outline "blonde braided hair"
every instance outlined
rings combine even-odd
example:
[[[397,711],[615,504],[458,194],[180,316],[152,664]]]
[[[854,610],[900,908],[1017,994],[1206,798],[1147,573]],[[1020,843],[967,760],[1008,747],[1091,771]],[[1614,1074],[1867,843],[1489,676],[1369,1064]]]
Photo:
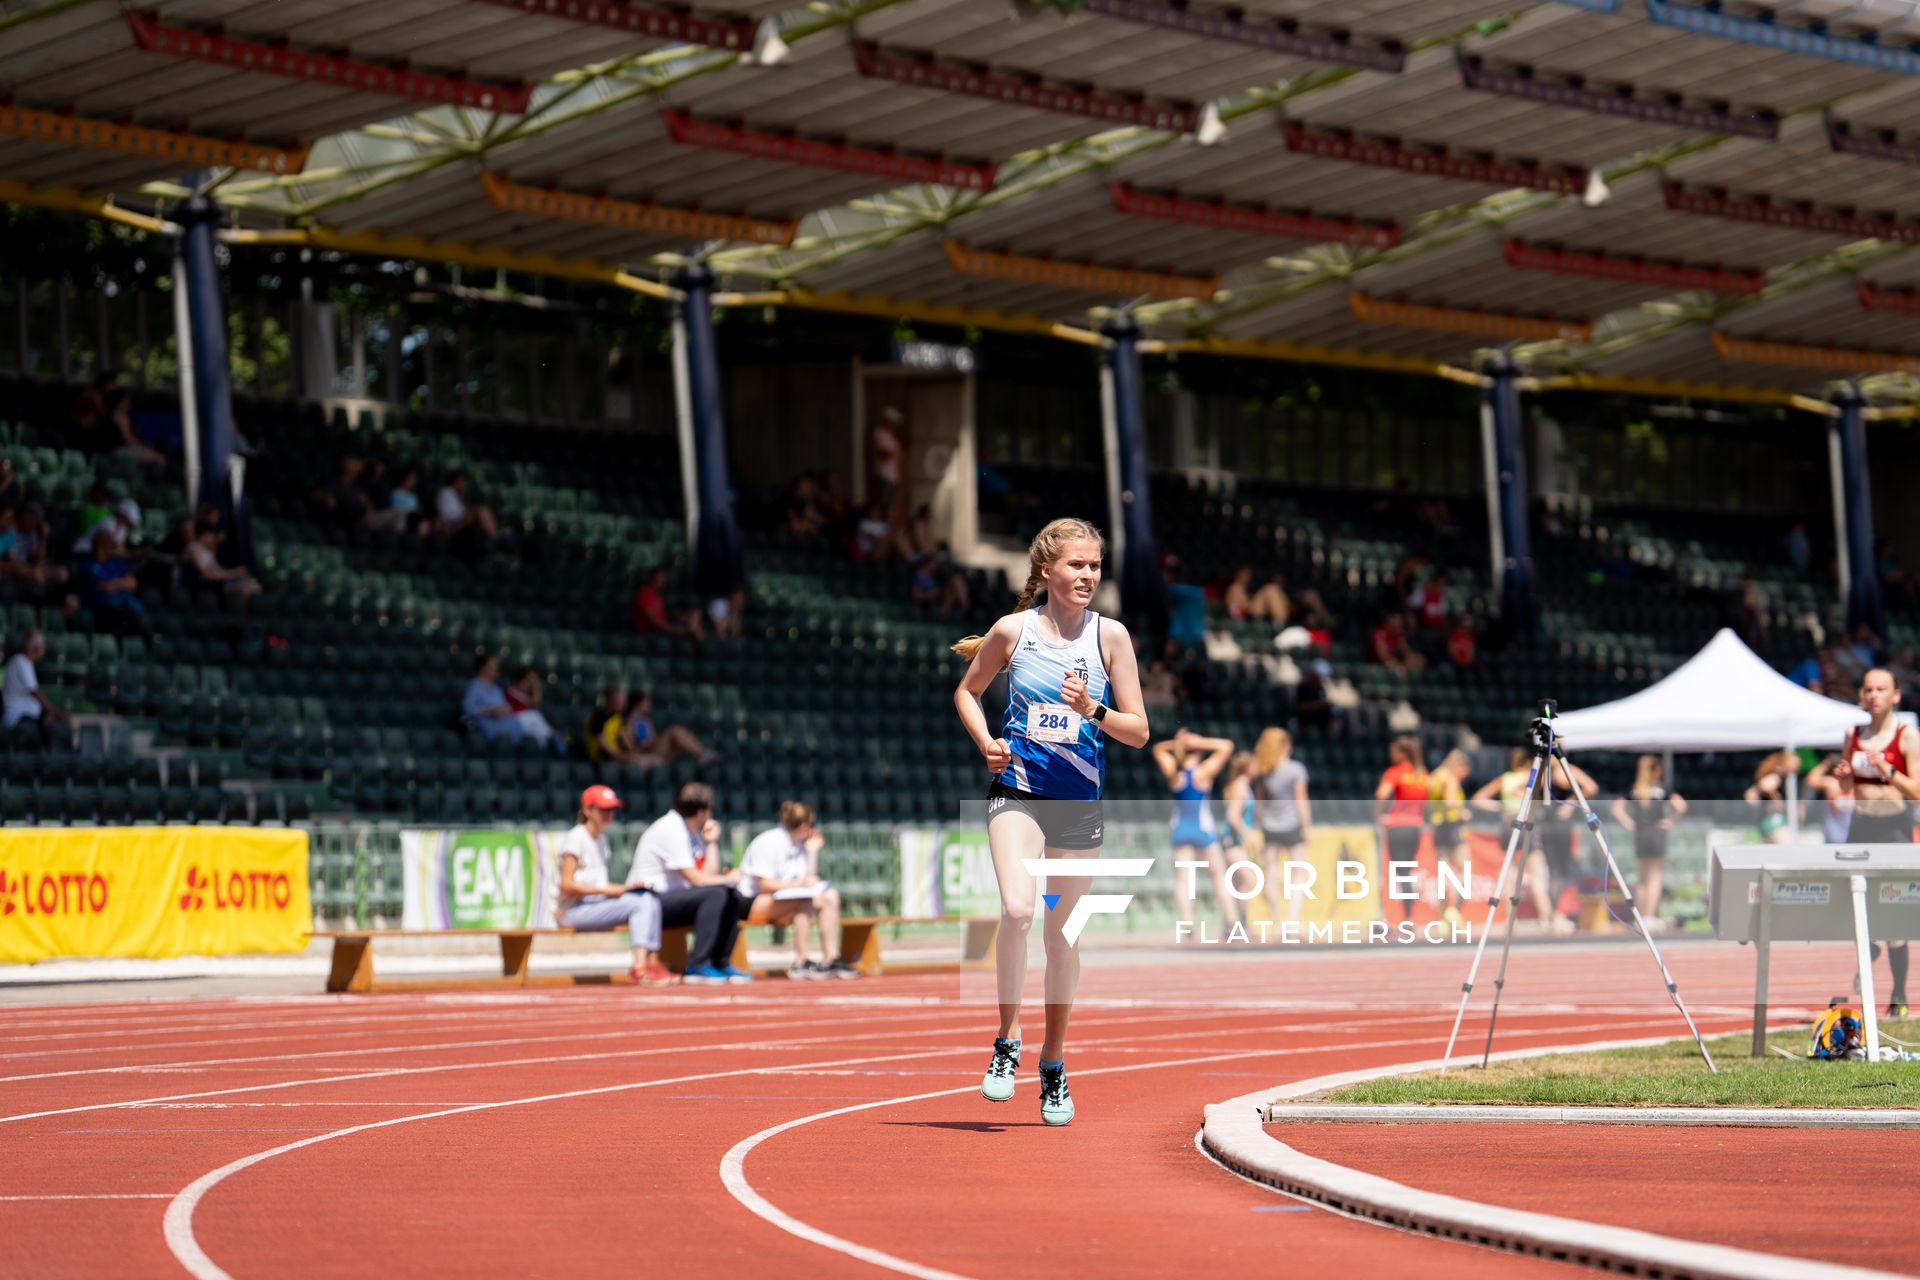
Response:
[[[1104,558],[1105,544],[1100,531],[1088,522],[1075,518],[1061,518],[1052,521],[1042,528],[1032,541],[1029,548],[1030,571],[1024,587],[1018,597],[1014,613],[1024,612],[1029,608],[1043,585],[1045,568],[1060,558],[1067,543],[1080,540],[1094,541],[1099,547]],[[986,637],[976,634],[967,636],[951,646],[953,652],[971,661],[983,645]]]

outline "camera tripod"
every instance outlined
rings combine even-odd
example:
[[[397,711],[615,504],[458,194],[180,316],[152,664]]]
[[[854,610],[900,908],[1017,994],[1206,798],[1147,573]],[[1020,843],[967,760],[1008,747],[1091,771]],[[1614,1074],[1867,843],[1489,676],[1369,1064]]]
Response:
[[[1542,714],[1528,726],[1534,754],[1527,784],[1488,903],[1488,913],[1479,938],[1443,1060],[1442,1071],[1450,1061],[1510,873],[1521,848],[1533,830],[1532,812],[1536,796],[1545,794],[1545,803],[1552,804],[1552,764],[1568,765],[1553,724],[1558,704],[1550,699],[1542,702]],[[1598,816],[1593,812],[1570,766],[1564,771],[1569,790],[1597,844],[1609,870],[1608,888],[1617,881],[1632,914],[1633,926],[1647,944],[1668,993],[1686,1023],[1710,1072],[1718,1074],[1715,1064],[1640,913],[1631,890],[1606,841]],[[1515,874],[1507,903],[1508,911],[1502,950],[1481,1067],[1488,1065],[1510,955],[1522,876]]]

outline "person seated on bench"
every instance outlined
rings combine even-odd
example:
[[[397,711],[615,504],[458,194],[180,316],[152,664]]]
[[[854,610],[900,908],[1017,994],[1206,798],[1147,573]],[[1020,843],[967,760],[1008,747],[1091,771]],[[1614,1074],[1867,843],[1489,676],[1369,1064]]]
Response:
[[[794,961],[787,972],[790,979],[859,978],[859,970],[842,959],[839,949],[840,897],[836,888],[818,875],[818,854],[825,841],[815,828],[815,816],[809,805],[789,800],[780,807],[779,824],[756,837],[743,852],[739,891],[751,905],[746,924],[791,925],[794,935]],[[821,960],[816,963],[808,958],[808,933],[815,922],[821,930]]]
[[[702,782],[686,782],[679,788],[672,809],[649,826],[638,842],[627,885],[648,890],[660,903],[666,927],[693,926],[684,980],[691,984],[751,983],[752,975],[731,965],[731,956],[748,903],[735,890],[741,872],[719,870],[719,825],[713,818],[713,789]]]
[[[629,977],[643,987],[675,986],[682,980],[659,961],[663,914],[660,902],[646,890],[616,892],[609,880],[610,845],[606,833],[614,821],[614,812],[624,806],[611,787],[594,784],[581,793],[578,822],[566,835],[559,846],[559,924],[577,931],[603,931],[626,925],[634,955]]]

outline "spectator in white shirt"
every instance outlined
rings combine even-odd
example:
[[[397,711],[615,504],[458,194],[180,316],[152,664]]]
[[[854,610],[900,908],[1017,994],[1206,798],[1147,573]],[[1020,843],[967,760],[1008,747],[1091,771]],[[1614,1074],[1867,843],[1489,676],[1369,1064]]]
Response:
[[[592,785],[581,794],[579,821],[560,843],[558,924],[579,931],[604,931],[626,925],[633,955],[629,978],[643,987],[677,986],[681,979],[660,962],[662,912],[658,900],[644,889],[616,890],[609,878],[610,845],[606,833],[622,803],[610,786]]]
[[[467,473],[461,468],[448,473],[445,483],[436,496],[435,511],[441,530],[452,542],[456,552],[475,558],[484,557],[498,533],[496,517],[490,507],[467,502]]]
[[[37,726],[43,745],[51,740],[49,725],[53,723],[71,724],[71,716],[55,704],[41,690],[35,664],[45,656],[47,646],[43,633],[36,629],[26,632],[20,649],[6,662],[4,670],[5,679],[0,726],[9,731],[24,722]]]
[[[721,830],[713,817],[713,791],[704,783],[688,782],[680,786],[672,809],[649,826],[638,843],[627,885],[649,889],[661,904],[664,924],[669,927],[693,926],[685,979],[689,984],[751,983],[752,975],[730,964],[740,925],[750,902],[734,891],[742,876],[739,871],[721,871],[717,844]]]
[[[818,855],[825,838],[817,831],[813,810],[802,802],[788,801],[781,805],[778,825],[760,834],[747,847],[742,858],[740,892],[751,903],[747,923],[792,926],[796,956],[787,973],[791,979],[859,978],[859,970],[842,959],[839,949],[839,918],[841,899],[837,889],[818,875]],[[821,934],[821,961],[808,958],[810,928],[817,923]]]

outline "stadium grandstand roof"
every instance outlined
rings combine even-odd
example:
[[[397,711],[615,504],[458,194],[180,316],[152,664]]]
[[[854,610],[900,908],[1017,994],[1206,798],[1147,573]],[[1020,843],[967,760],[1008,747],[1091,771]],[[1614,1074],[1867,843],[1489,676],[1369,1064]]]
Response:
[[[291,244],[592,278],[659,295],[675,267],[707,260],[736,299],[1082,338],[1124,310],[1163,348],[1431,372],[1470,368],[1480,350],[1505,345],[1529,373],[1567,385],[1778,400],[1848,377],[1882,400],[1913,400],[1920,359],[1920,7],[1912,0],[1586,0],[1528,5],[1492,0],[1028,0],[741,0],[691,9],[635,0],[242,0],[0,0],[0,197],[152,224],[198,190],[230,210],[229,241]]]

